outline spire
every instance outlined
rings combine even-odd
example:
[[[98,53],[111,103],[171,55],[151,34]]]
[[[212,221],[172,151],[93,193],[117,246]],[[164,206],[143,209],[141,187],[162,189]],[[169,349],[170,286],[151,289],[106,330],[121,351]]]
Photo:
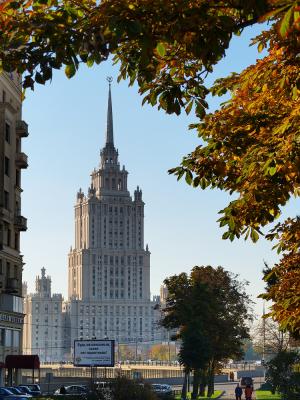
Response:
[[[107,122],[106,141],[106,145],[110,145],[114,146],[113,131],[113,118],[112,109],[111,90],[111,83],[113,78],[111,77],[107,77],[107,80],[109,84],[108,106],[107,113]]]

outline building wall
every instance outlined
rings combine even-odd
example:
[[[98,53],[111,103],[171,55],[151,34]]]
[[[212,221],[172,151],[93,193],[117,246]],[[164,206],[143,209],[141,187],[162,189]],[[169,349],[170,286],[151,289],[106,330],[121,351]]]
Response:
[[[60,362],[63,358],[65,344],[63,335],[64,333],[64,316],[62,310],[63,298],[61,294],[51,294],[51,281],[50,277],[45,275],[45,270],[43,267],[41,275],[36,278],[36,292],[25,296],[24,301],[25,322],[23,342],[24,354],[38,354],[41,362]]]
[[[28,128],[26,123],[22,121],[21,108],[21,88],[19,75],[15,74],[0,74],[0,362],[4,362],[6,354],[20,354],[22,350],[22,328],[23,324],[22,301],[22,272],[23,264],[20,252],[20,232],[27,230],[27,220],[21,215],[21,170],[28,167],[27,156],[22,152],[21,147],[22,138],[28,136]]]

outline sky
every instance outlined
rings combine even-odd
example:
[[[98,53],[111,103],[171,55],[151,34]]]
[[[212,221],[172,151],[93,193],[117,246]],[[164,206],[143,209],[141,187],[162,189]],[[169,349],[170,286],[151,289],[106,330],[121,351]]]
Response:
[[[36,85],[35,92],[27,91],[23,107],[23,118],[29,125],[30,136],[23,140],[23,150],[29,157],[29,167],[22,174],[22,213],[28,220],[28,231],[22,234],[21,249],[25,263],[23,277],[28,284],[29,291],[33,292],[35,279],[43,266],[52,279],[52,290],[56,293],[62,293],[67,299],[67,256],[71,245],[74,246],[74,207],[77,190],[81,187],[86,194],[90,181],[90,173],[99,163],[99,152],[104,143],[108,88],[106,77],[113,76],[112,92],[115,144],[119,151],[119,163],[125,166],[129,174],[128,186],[131,194],[138,184],[142,188],[145,205],[145,240],[151,252],[151,294],[158,294],[160,285],[167,276],[190,271],[194,265],[219,265],[239,275],[241,279],[249,281],[248,292],[256,303],[255,313],[262,314],[262,301],[257,299],[257,295],[263,292],[262,272],[264,261],[271,265],[278,260],[277,253],[271,250],[272,244],[263,239],[255,244],[240,239],[233,242],[222,240],[222,231],[217,222],[218,212],[231,200],[229,195],[218,190],[204,190],[191,188],[183,181],[177,182],[176,178],[168,174],[168,169],[179,165],[182,157],[192,151],[199,142],[195,131],[188,130],[188,125],[197,119],[192,115],[171,116],[148,105],[141,106],[142,99],[136,86],[128,88],[128,82],[116,82],[118,68],[108,61],[94,68],[81,67],[77,75],[68,81],[63,71],[56,72],[51,83],[44,86]],[[255,47],[249,47],[250,39],[260,32],[259,28],[249,28],[239,37],[235,37],[225,57],[215,68],[213,75],[208,78],[207,84],[234,71],[239,72],[261,56]],[[296,203],[292,201],[284,209],[283,216],[296,214]],[[210,109],[215,110],[221,99],[209,98]]]

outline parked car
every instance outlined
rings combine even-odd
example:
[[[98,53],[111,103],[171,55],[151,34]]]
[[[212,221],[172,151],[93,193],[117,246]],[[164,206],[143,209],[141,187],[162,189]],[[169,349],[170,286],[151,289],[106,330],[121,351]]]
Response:
[[[166,384],[152,384],[151,386],[154,393],[159,397],[163,397],[163,398],[167,397],[172,396],[173,392],[171,386]]]
[[[17,387],[8,387],[6,388],[14,394],[20,396],[28,398],[26,399],[32,398],[32,395],[24,393]]]
[[[39,392],[37,393],[41,394],[41,389],[39,384],[26,384],[26,388],[27,386],[31,391],[35,392]]]
[[[0,387],[0,399],[3,400],[5,399],[10,400],[28,400],[27,397],[26,397],[21,394],[22,395],[17,395],[15,394],[7,388],[5,387]]]
[[[36,388],[34,386],[38,386],[39,389],[39,386],[37,385],[32,385],[33,387],[28,387],[31,386],[30,384],[28,385],[19,385],[18,387],[22,392],[24,394],[30,395],[34,397],[37,397],[41,395],[41,390]]]
[[[247,387],[245,386],[250,386],[253,390],[253,378],[251,377],[242,377],[240,381],[240,386],[243,388]]]
[[[63,387],[58,388],[54,393],[55,396],[62,395],[84,396],[89,393],[89,389],[86,386],[82,385],[72,385],[70,386],[65,386],[63,391],[62,388]]]

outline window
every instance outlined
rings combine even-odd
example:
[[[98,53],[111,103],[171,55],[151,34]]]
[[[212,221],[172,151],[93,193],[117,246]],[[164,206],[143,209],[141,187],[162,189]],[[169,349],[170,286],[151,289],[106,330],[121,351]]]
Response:
[[[20,187],[21,185],[21,175],[20,170],[16,169],[16,186]]]
[[[5,126],[5,139],[7,143],[10,143],[11,137],[11,131],[10,126],[6,121]]]
[[[9,158],[5,156],[4,165],[4,167],[5,175],[10,176],[10,162]]]
[[[19,347],[20,343],[20,332],[15,330],[16,331],[12,331],[13,333],[13,347]]]
[[[11,244],[11,230],[8,226],[7,231],[7,246],[9,246],[10,248]]]
[[[9,191],[8,193],[5,189],[4,192],[4,208],[8,210],[9,210]]]
[[[0,260],[0,273],[2,276],[3,272],[3,262],[1,258]]]
[[[0,330],[0,345],[3,346],[5,345],[5,330],[6,329],[2,328]]]
[[[17,279],[18,277],[18,266],[16,265],[14,265],[14,278]]]
[[[19,250],[19,233],[15,233],[15,249],[18,250]]]
[[[2,96],[2,102],[6,102],[6,93],[3,89]]]
[[[6,329],[5,332],[5,346],[10,347],[12,346],[12,330]]]

